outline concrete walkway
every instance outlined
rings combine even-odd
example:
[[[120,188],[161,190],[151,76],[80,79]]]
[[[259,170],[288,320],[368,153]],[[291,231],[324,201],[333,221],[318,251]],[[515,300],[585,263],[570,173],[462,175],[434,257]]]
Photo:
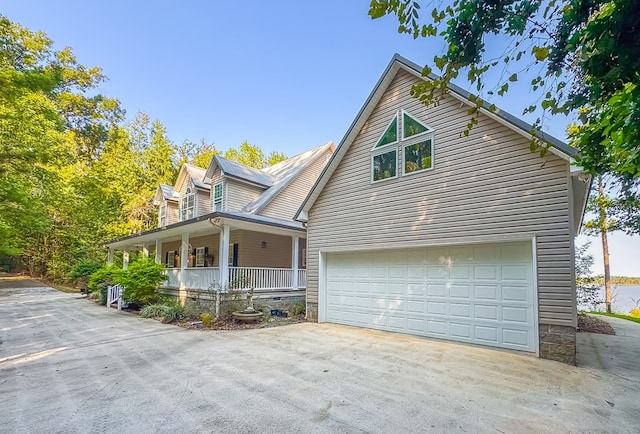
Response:
[[[89,301],[45,287],[0,285],[0,431],[6,433],[58,432],[115,433],[251,433],[276,432],[327,433],[394,432],[529,433],[637,432],[640,418],[640,383],[632,368],[621,373],[590,366],[583,369],[536,358],[526,354],[335,325],[306,323],[276,328],[220,332],[187,330],[98,306]]]
[[[614,329],[617,335],[609,335],[589,333],[578,333],[578,348],[577,361],[578,366],[598,371],[604,371],[633,383],[640,388],[640,323],[633,322],[613,317],[601,316],[597,318],[607,321]]]

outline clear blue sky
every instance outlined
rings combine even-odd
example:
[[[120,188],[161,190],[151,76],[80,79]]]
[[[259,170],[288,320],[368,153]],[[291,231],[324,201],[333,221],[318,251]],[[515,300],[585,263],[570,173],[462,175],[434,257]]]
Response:
[[[100,89],[102,93],[119,99],[131,118],[140,110],[166,125],[169,138],[175,142],[204,140],[222,150],[246,140],[267,152],[278,151],[291,156],[331,140],[339,142],[393,55],[397,52],[418,64],[427,64],[443,47],[434,41],[414,40],[410,37],[397,34],[393,18],[373,21],[367,16],[369,0],[308,2],[294,1],[166,1],[144,2],[113,0],[108,2],[23,0],[17,1],[0,0],[0,13],[32,30],[43,30],[59,48],[70,46],[82,64],[101,67],[109,79]],[[617,236],[611,241],[612,269],[614,274],[640,275],[640,244],[638,237]],[[525,87],[521,87],[504,98],[491,100],[502,108],[518,116],[530,103]],[[562,139],[568,119],[558,118],[545,122],[544,130]],[[597,255],[598,240],[593,241],[592,252]],[[598,259],[594,271],[601,272]],[[461,80],[458,85],[469,87]]]

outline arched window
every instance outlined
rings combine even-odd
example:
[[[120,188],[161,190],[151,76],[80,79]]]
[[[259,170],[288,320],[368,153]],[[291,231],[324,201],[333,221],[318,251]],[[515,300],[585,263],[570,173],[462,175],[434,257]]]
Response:
[[[184,195],[181,200],[180,211],[180,220],[183,221],[188,220],[195,217],[195,193],[191,187],[188,187],[186,190]]]

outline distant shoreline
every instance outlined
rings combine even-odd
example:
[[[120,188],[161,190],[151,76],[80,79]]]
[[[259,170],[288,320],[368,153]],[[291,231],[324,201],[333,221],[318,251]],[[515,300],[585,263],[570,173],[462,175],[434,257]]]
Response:
[[[640,286],[640,277],[616,276],[611,276],[611,285],[620,286]],[[602,275],[590,277],[577,279],[578,284],[604,285],[604,278]]]

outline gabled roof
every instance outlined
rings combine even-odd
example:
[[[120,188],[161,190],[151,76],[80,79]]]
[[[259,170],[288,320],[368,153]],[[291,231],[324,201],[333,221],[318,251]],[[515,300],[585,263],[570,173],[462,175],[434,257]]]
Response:
[[[274,180],[272,176],[264,171],[258,170],[241,164],[224,158],[215,154],[205,174],[206,178],[211,178],[217,166],[219,167],[224,175],[264,187],[269,187],[273,185]]]
[[[433,80],[439,78],[435,74],[431,74],[426,78],[422,76],[422,67],[396,53],[393,57],[346,133],[333,155],[300,207],[294,219],[301,221],[306,221],[306,214],[315,201],[378,103],[399,71],[404,70],[419,78]],[[482,108],[482,113],[530,139],[533,126],[510,114],[500,109],[490,110]],[[550,151],[563,158],[569,160],[577,154],[576,150],[560,140],[542,131],[535,131],[535,137],[551,145]],[[449,84],[448,89],[450,95],[465,104],[472,105],[469,99],[471,93],[453,84]]]
[[[158,205],[164,200],[177,201],[177,196],[174,191],[174,187],[169,185],[164,184],[160,184],[157,189],[153,201],[154,205]]]
[[[276,164],[263,169],[264,172],[272,176],[274,181],[271,187],[269,188],[258,197],[243,208],[243,212],[253,213],[257,213],[267,205],[272,200],[306,168],[318,158],[323,155],[329,150],[333,150],[334,146],[332,141],[295,156]]]
[[[185,163],[181,167],[174,189],[176,191],[180,191],[181,188],[184,181],[188,176],[191,178],[192,182],[195,187],[203,189],[210,190],[210,184],[205,182],[205,176],[206,170],[202,168],[198,167]]]

